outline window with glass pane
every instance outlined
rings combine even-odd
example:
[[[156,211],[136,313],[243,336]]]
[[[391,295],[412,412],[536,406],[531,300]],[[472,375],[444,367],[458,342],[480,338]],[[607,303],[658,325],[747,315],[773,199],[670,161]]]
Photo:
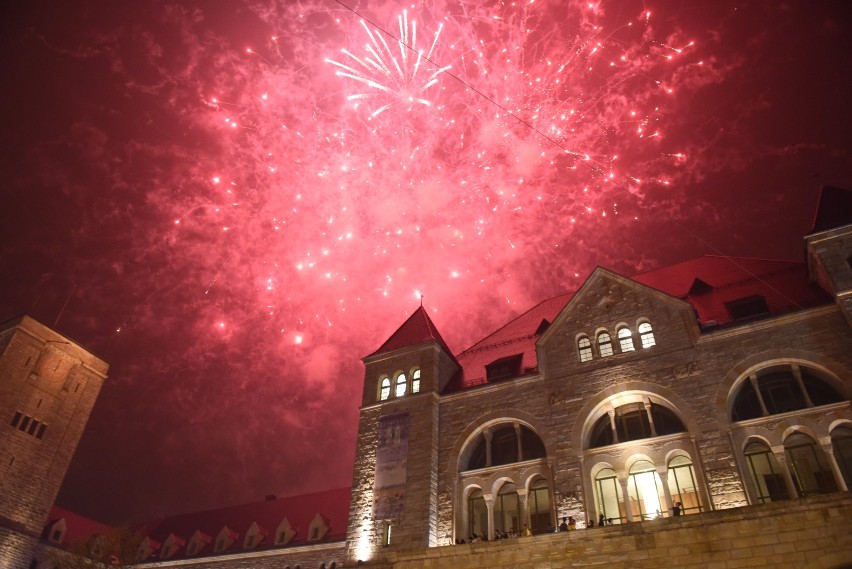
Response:
[[[647,412],[641,403],[622,405],[616,409],[616,428],[619,442],[623,442],[651,437],[652,435],[651,427]]]
[[[420,389],[420,382],[421,372],[419,369],[415,369],[412,374],[412,393],[419,393]]]
[[[381,380],[380,399],[383,401],[388,399],[390,394],[390,382],[389,378],[385,377]]]
[[[494,431],[491,442],[491,451],[492,465],[500,465],[513,463],[518,461],[518,446],[517,435],[513,424],[500,428]]]
[[[852,489],[852,428],[843,426],[834,429],[831,433],[832,445],[835,459],[839,466],[845,481],[848,489]]]
[[[646,520],[662,517],[665,501],[662,485],[654,465],[648,461],[639,461],[631,467],[628,485],[628,497],[634,520]]]
[[[741,385],[735,397],[734,403],[732,407],[731,416],[732,421],[741,421],[754,418],[759,417],[763,414],[757,394],[752,385],[750,380],[746,379]]]
[[[598,514],[603,513],[605,519],[612,519],[614,523],[621,523],[626,520],[626,516],[623,503],[621,488],[614,471],[609,468],[604,468],[597,475],[595,479],[596,503],[597,501]]]
[[[652,327],[650,323],[644,322],[639,325],[638,330],[642,347],[644,349],[650,348],[655,345],[655,338],[653,332]]]
[[[758,377],[758,386],[765,405],[770,414],[782,413],[805,408],[806,404],[801,390],[798,383],[790,370],[783,370],[762,375]]]
[[[606,332],[600,332],[597,337],[599,353],[601,357],[608,357],[613,355],[612,341],[610,335]]]
[[[816,494],[827,493],[837,491],[837,485],[824,453],[818,446],[813,439],[803,433],[794,433],[785,440],[784,446],[794,484],[800,497]]]
[[[804,368],[801,368],[802,380],[811,401],[815,406],[819,406],[843,401],[843,398],[833,387],[823,380],[815,376],[809,371]]]
[[[702,511],[694,469],[690,459],[685,456],[677,456],[670,461],[668,467],[668,484],[673,504],[677,502],[681,502],[682,506],[681,514]]]
[[[634,351],[634,346],[632,337],[632,333],[629,328],[623,327],[618,330],[617,336],[618,334],[619,343],[621,352],[625,352]]]
[[[481,490],[477,489],[470,494],[468,501],[469,527],[468,537],[479,536],[487,536],[488,520],[488,511]]]
[[[407,387],[407,379],[405,375],[401,373],[397,376],[396,383],[395,396],[400,397],[405,395]]]
[[[584,362],[591,361],[593,357],[591,342],[588,337],[583,336],[578,341],[578,348],[579,358],[580,362]]]
[[[550,503],[549,492],[546,481],[542,479],[538,479],[530,488],[528,500],[528,505],[530,520],[530,528],[533,533],[545,533],[553,527],[550,511]]]
[[[758,503],[763,503],[788,499],[789,495],[777,462],[769,447],[761,442],[753,442],[746,447],[744,453],[755,490]]]
[[[502,486],[495,501],[494,512],[494,526],[495,530],[507,532],[512,530],[516,531],[523,529],[523,524],[519,526],[520,516],[519,499],[516,486],[510,482]]]
[[[597,420],[591,432],[589,448],[596,448],[613,444],[614,440],[610,418],[608,414],[605,414]]]

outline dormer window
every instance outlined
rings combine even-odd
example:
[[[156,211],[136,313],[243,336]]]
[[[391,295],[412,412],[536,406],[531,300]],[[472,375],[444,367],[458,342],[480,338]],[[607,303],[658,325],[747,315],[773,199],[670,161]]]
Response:
[[[598,333],[597,339],[598,345],[598,350],[601,357],[608,357],[613,355],[612,341],[610,335],[605,331]]]
[[[407,379],[405,373],[401,373],[396,377],[395,388],[395,397],[401,397],[405,395],[407,388]]]
[[[411,391],[413,395],[420,392],[420,387],[421,369],[416,369],[412,371],[412,387]]]
[[[651,324],[647,322],[642,322],[638,328],[639,336],[642,348],[645,349],[655,346],[655,339],[652,328]]]
[[[756,295],[725,303],[727,309],[735,321],[745,320],[762,316],[769,314],[769,309],[763,296]]]
[[[634,351],[634,346],[632,337],[632,333],[629,328],[628,329],[626,326],[619,328],[617,334],[619,341],[620,348],[621,352],[625,352]]]
[[[516,354],[514,355],[498,359],[485,366],[486,370],[486,377],[488,381],[493,381],[515,377],[520,375],[520,370],[523,354]]]
[[[380,401],[384,401],[388,399],[390,395],[390,386],[391,388],[390,379],[386,376],[380,380],[380,390],[379,397]]]
[[[578,347],[579,362],[584,362],[591,361],[593,357],[591,342],[587,336],[583,336],[578,339],[577,345]]]

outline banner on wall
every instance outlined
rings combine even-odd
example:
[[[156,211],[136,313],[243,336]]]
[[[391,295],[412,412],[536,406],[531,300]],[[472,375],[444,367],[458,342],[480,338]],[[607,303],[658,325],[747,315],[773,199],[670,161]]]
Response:
[[[379,418],[378,439],[374,484],[374,496],[373,513],[374,519],[390,519],[399,520],[402,515],[405,496],[405,484],[407,473],[407,459],[409,426],[410,422],[408,413],[400,413]]]

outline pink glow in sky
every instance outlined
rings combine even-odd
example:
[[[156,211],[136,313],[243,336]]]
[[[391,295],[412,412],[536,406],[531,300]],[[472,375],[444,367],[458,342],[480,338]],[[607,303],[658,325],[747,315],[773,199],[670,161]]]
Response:
[[[452,348],[458,350],[543,298],[576,289],[596,264],[630,274],[704,253],[798,259],[820,184],[850,187],[850,17],[842,3],[760,2],[603,1],[453,2],[280,2],[82,3],[17,7],[4,27],[3,170],[0,219],[1,317],[26,312],[76,339],[113,365],[59,503],[108,523],[349,485],[363,372],[359,358],[375,350],[422,301]]]

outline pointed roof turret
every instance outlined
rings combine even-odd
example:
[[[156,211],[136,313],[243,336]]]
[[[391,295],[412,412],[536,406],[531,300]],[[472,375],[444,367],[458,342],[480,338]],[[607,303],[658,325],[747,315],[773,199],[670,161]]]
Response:
[[[369,355],[372,356],[431,341],[437,342],[446,353],[452,357],[452,352],[444,341],[422,305],[381,345],[378,350]]]

